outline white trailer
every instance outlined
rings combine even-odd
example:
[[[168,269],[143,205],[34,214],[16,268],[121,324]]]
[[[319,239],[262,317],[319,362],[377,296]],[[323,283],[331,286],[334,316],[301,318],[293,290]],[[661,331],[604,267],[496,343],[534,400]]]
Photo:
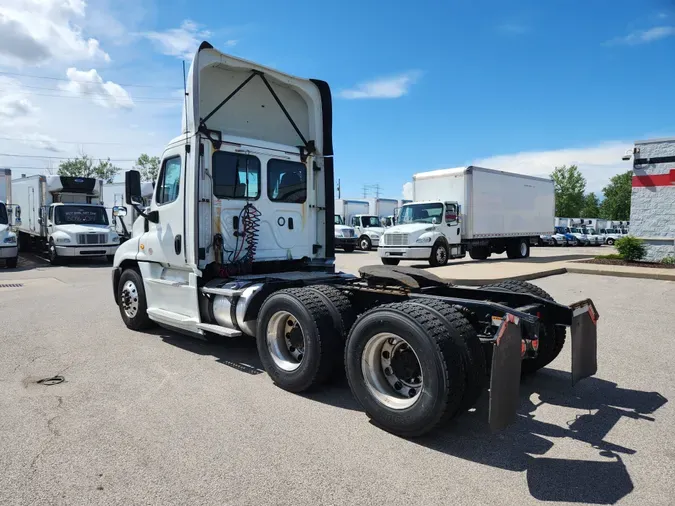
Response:
[[[111,261],[119,245],[119,235],[111,229],[105,209],[100,200],[102,189],[102,180],[93,178],[37,175],[12,180],[12,195],[15,212],[14,223],[18,236],[20,249],[28,249],[35,246],[41,250],[47,249],[51,264],[60,264],[68,258],[90,256],[105,256]]]
[[[114,230],[120,235],[122,241],[130,237],[134,221],[140,216],[131,204],[125,201],[125,185],[122,181],[121,183],[104,183],[102,189],[102,204],[105,206],[109,222]],[[152,182],[142,182],[141,184],[143,203],[143,207],[148,207],[154,190]]]
[[[11,205],[12,201],[11,196],[11,169],[0,169],[0,262],[4,262],[8,268],[16,268],[18,261],[18,250],[17,237],[11,228],[13,209]]]
[[[473,259],[486,259],[493,253],[499,254],[506,251],[509,258],[529,257],[530,245],[538,242],[540,235],[550,234],[554,227],[554,189],[552,180],[472,166],[416,174],[413,178],[413,192],[414,202],[403,206],[399,214],[399,223],[386,231],[378,249],[382,262],[393,266],[406,259],[426,259],[434,266],[445,265],[449,258],[463,258],[467,251]]]

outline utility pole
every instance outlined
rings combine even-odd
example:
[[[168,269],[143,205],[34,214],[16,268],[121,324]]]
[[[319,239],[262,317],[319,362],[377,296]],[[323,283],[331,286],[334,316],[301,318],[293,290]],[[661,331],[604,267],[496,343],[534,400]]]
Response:
[[[340,179],[338,179],[337,188],[338,199],[341,198],[341,190]]]

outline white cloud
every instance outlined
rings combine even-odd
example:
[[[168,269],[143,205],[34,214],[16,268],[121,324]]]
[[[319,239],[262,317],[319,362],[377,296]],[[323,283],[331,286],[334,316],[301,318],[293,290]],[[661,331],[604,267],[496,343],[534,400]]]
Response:
[[[405,182],[402,188],[402,199],[407,200],[413,200],[413,183],[411,182]]]
[[[88,71],[81,71],[74,68],[69,68],[66,73],[70,81],[59,86],[64,90],[76,95],[91,99],[96,103],[105,107],[130,109],[135,105],[127,91],[119,85],[111,81],[105,82],[94,68]]]
[[[190,20],[184,20],[180,28],[170,29],[162,32],[152,31],[141,34],[153,42],[163,54],[189,60],[191,60],[196,52],[200,43],[212,34],[207,30],[201,30],[197,24]],[[228,40],[224,45],[231,46],[236,45],[237,40]]]
[[[109,55],[102,50],[97,39],[84,37],[78,24],[84,20],[86,4],[83,0],[3,0],[0,10],[0,64],[4,64],[16,66],[41,64],[51,59],[62,61],[99,60],[110,61]]]
[[[675,26],[658,26],[647,30],[635,31],[625,36],[616,38],[606,42],[605,45],[634,45],[645,44],[672,36],[675,36]]]
[[[338,96],[345,99],[398,98],[407,94],[411,86],[418,80],[421,75],[420,71],[410,71],[405,73],[393,76],[380,78],[359,84],[354,88],[341,91]]]
[[[536,176],[548,177],[556,166],[567,165],[577,165],[587,181],[587,191],[600,192],[612,176],[631,169],[631,162],[620,160],[624,153],[633,146],[633,142],[619,141],[609,141],[593,146],[578,148],[570,148],[546,151],[535,151],[493,156],[473,161],[473,165]]]
[[[20,119],[29,116],[38,110],[31,102],[25,92],[21,87],[21,83],[17,80],[6,77],[0,76],[0,118],[3,118],[3,122],[8,122],[16,119]]]

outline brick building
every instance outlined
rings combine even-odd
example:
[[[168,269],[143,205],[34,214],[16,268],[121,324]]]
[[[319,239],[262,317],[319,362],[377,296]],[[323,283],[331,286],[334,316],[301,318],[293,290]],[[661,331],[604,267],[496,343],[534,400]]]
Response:
[[[642,239],[647,247],[647,261],[659,261],[668,256],[675,256],[675,138],[636,141],[633,153],[633,170],[630,224],[630,234]]]

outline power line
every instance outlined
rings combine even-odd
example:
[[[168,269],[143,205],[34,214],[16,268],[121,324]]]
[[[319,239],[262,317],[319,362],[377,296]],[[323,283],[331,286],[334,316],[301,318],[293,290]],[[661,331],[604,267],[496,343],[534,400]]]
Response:
[[[91,81],[78,80],[63,78],[47,76],[41,76],[28,74],[0,71],[0,75],[6,75],[39,79],[54,80],[58,81],[77,82],[91,84]],[[115,83],[120,86],[131,87],[147,88],[168,89],[179,89],[179,86],[173,87],[175,86],[141,85],[143,84],[129,84]]]
[[[21,158],[34,158],[45,159],[66,160],[73,158],[71,157],[66,157],[46,156],[36,155],[16,154],[0,153],[0,156],[14,157]],[[134,162],[137,160],[131,159],[109,159],[109,161],[113,162]],[[99,159],[100,158],[91,157],[95,159]],[[107,160],[109,158],[104,158]]]
[[[25,88],[34,89],[44,90],[56,92],[66,92],[69,90],[64,90],[62,89],[49,87],[33,86],[21,84],[21,88]],[[139,97],[135,97],[135,99],[154,100],[168,100],[172,101],[178,99],[178,97],[157,97],[141,96]],[[100,94],[95,92],[83,91],[80,90],[76,93],[83,94],[99,96]],[[97,83],[89,83],[92,84],[99,84]],[[5,91],[12,91],[11,89]]]
[[[88,99],[84,96],[77,96],[61,94],[47,94],[31,92],[22,92],[25,94],[33,96],[39,96],[59,98],[74,99]],[[173,103],[178,104],[180,99],[174,99],[160,98],[154,99],[150,98],[142,99],[134,99],[133,97],[129,97],[132,101],[140,103],[155,103],[159,102],[168,103]],[[101,98],[105,98],[105,96],[100,94],[82,92],[81,94],[86,95],[97,96]],[[15,91],[13,90],[0,88],[0,91],[6,91],[4,92]],[[112,95],[109,96],[112,98],[119,98]]]
[[[73,144],[108,145],[115,145],[138,146],[150,146],[150,144],[133,144],[118,142],[99,142],[77,141],[67,141],[51,139],[36,139],[30,138],[10,137],[0,136],[0,140],[13,140],[25,142],[32,142],[41,143],[39,142],[62,144]]]

